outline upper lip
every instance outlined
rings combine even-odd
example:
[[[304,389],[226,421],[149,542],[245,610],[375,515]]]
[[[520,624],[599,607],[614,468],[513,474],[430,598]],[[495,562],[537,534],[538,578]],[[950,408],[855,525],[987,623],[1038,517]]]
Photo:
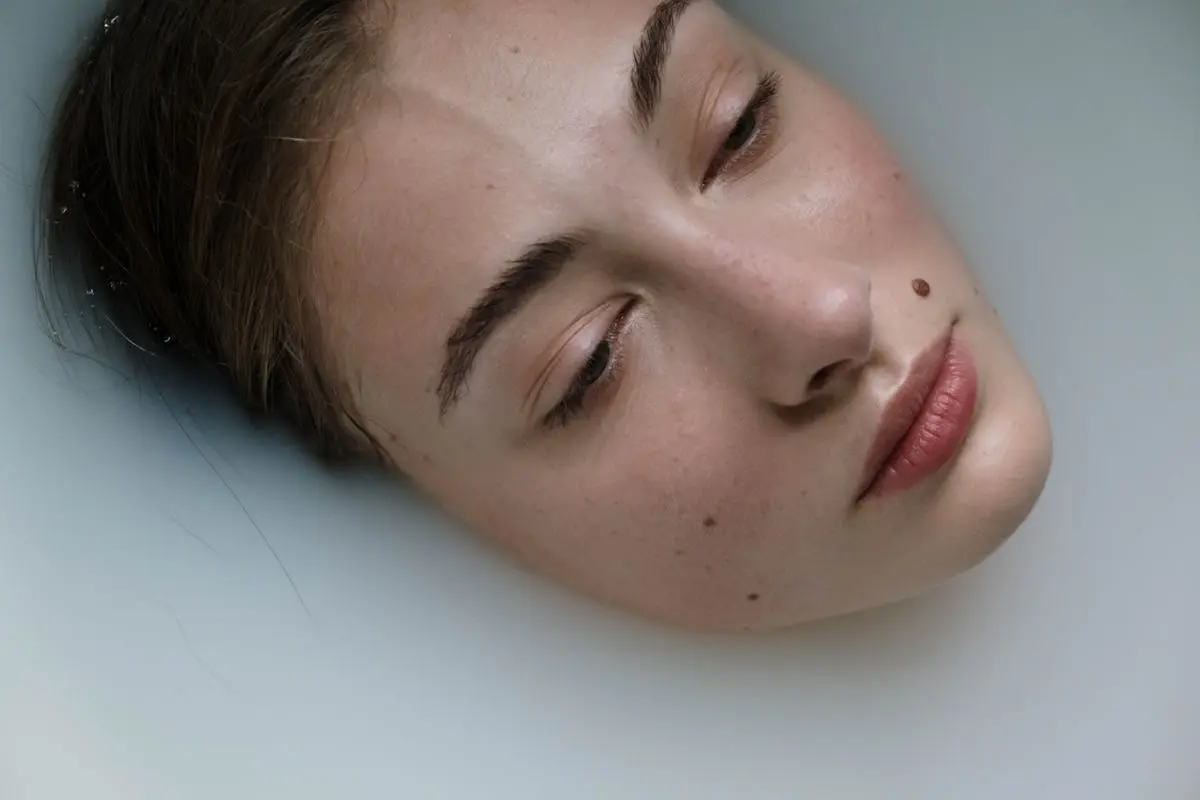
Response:
[[[936,384],[951,343],[951,330],[926,347],[914,360],[903,382],[887,402],[881,415],[878,431],[866,461],[858,496],[860,500],[869,492],[889,458],[904,439],[915,424]]]

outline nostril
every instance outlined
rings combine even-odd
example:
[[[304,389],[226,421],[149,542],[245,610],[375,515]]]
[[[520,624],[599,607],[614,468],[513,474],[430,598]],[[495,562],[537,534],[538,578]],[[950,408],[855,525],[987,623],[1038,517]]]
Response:
[[[814,374],[810,381],[808,389],[810,394],[815,394],[820,392],[825,389],[842,368],[848,364],[849,362],[843,360],[827,366]]]

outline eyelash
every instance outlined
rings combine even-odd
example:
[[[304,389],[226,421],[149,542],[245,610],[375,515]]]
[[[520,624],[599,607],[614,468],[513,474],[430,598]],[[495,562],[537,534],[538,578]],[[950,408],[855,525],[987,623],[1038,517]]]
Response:
[[[769,146],[778,118],[776,103],[781,81],[778,72],[770,72],[761,79],[755,93],[722,143],[701,183],[701,190],[707,189],[717,178],[742,162],[756,158]],[[564,397],[543,419],[543,424],[549,429],[564,428],[587,410],[588,402],[593,393],[608,384],[618,375],[623,360],[621,347],[623,334],[637,301],[630,301],[615,318],[604,339],[592,352],[587,361],[576,374]],[[754,117],[755,127],[748,141],[735,152],[723,158],[721,153],[746,117]],[[598,367],[605,354],[608,360],[603,366],[603,371],[594,381],[589,374]]]

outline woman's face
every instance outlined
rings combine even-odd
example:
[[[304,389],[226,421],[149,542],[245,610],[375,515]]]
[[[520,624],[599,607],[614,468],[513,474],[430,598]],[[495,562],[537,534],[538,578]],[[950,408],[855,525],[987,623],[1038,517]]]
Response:
[[[599,597],[672,623],[707,629],[763,628],[843,613],[908,597],[978,562],[1013,532],[1038,497],[1049,469],[1050,435],[1038,394],[955,248],[869,124],[829,87],[740,27],[710,1],[634,0],[582,3],[553,0],[421,0],[396,4],[378,88],[334,150],[317,273],[327,334],[359,409],[398,467],[453,513],[541,569]]]

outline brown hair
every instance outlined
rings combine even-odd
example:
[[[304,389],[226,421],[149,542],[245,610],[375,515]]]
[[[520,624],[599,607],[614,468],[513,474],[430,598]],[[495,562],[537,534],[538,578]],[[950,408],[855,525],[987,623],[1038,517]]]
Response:
[[[47,166],[47,200],[50,216],[49,265],[79,264],[89,294],[100,295],[123,337],[157,351],[217,366],[249,409],[282,415],[327,458],[380,454],[354,412],[322,342],[310,277],[312,241],[318,223],[322,177],[332,140],[353,112],[372,70],[379,26],[368,25],[363,0],[111,0],[65,90],[52,135]]]

